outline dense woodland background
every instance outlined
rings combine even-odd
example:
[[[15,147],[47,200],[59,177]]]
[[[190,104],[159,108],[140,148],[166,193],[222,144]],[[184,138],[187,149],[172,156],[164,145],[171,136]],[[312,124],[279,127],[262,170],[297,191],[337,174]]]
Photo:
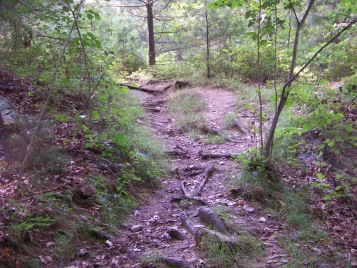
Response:
[[[78,244],[89,237],[103,240],[102,232],[117,228],[140,197],[135,190],[136,186],[146,189],[160,186],[160,179],[170,170],[164,148],[143,124],[145,114],[139,103],[128,94],[129,89],[138,88],[147,81],[158,80],[183,81],[193,86],[211,87],[218,86],[237,93],[254,120],[247,128],[255,140],[255,145],[237,158],[242,167],[242,174],[254,174],[258,179],[252,187],[262,187],[265,194],[270,192],[270,183],[281,183],[284,174],[299,174],[297,185],[305,190],[319,192],[322,207],[332,207],[335,215],[327,215],[323,209],[308,210],[326,221],[330,216],[341,217],[341,212],[348,221],[340,225],[344,232],[346,267],[356,267],[356,259],[346,257],[357,253],[355,233],[356,199],[356,162],[357,30],[357,6],[354,0],[311,0],[307,1],[289,0],[179,0],[106,0],[63,0],[0,0],[0,189],[0,267],[40,267],[29,248],[43,230],[44,239],[48,239],[63,218],[69,218],[70,231],[55,234],[57,251],[52,253],[54,263],[68,263],[71,259],[64,241]],[[86,223],[75,206],[90,207],[95,203],[101,205],[97,222]],[[182,130],[202,129],[200,123],[192,122]],[[63,175],[71,173],[70,180]],[[76,177],[87,178],[76,181]]]

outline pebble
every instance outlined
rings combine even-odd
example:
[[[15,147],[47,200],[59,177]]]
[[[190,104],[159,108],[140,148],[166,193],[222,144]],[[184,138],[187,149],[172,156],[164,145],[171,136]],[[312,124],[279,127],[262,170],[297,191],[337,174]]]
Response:
[[[143,226],[141,225],[135,225],[133,226],[132,226],[130,230],[133,232],[137,232],[142,230],[143,228]]]

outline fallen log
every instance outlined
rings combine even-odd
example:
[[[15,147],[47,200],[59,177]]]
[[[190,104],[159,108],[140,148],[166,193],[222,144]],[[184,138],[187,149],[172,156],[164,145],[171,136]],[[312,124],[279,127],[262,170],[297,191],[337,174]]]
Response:
[[[206,159],[221,158],[225,158],[230,159],[238,157],[239,156],[235,154],[225,153],[202,153],[201,156],[202,159]]]
[[[203,178],[204,178],[203,182],[201,183],[197,192],[196,195],[201,196],[202,194],[202,192],[210,177],[213,173],[215,171],[215,167],[216,166],[212,165],[208,167],[207,167],[204,172]]]
[[[127,87],[127,88],[135,90],[139,90],[148,93],[152,94],[156,94],[160,92],[166,91],[170,89],[175,89],[183,87],[188,85],[189,83],[188,81],[184,80],[151,80],[140,86],[132,85],[133,84],[124,83],[118,84],[121,86]]]
[[[228,234],[228,231],[225,225],[218,215],[212,210],[213,209],[201,207],[198,211],[198,216],[201,222],[205,223],[206,224],[212,229],[217,231],[223,234]]]

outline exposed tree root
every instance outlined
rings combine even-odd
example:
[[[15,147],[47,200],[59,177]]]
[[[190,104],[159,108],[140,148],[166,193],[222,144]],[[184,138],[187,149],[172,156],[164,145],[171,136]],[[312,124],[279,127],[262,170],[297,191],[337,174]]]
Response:
[[[212,165],[208,167],[207,167],[204,172],[204,176],[203,174],[204,179],[202,183],[201,183],[197,192],[196,195],[201,196],[202,194],[202,192],[210,177],[213,173],[215,171],[215,167],[216,166]]]
[[[249,131],[242,125],[238,119],[232,118],[231,121],[232,123],[238,130],[239,131],[243,134],[245,135],[249,135]]]
[[[201,207],[198,212],[198,216],[201,222],[205,223],[206,224],[212,229],[224,234],[228,234],[228,231],[226,227],[218,215],[211,209],[207,207]]]
[[[195,236],[195,238],[196,246],[203,247],[202,242],[207,240],[212,242],[216,242],[220,244],[224,243],[229,246],[234,248],[238,246],[238,240],[235,238],[217,231],[210,230],[203,228],[199,228],[195,229],[190,222],[185,212],[184,211],[181,215],[181,219],[182,225],[188,232]]]

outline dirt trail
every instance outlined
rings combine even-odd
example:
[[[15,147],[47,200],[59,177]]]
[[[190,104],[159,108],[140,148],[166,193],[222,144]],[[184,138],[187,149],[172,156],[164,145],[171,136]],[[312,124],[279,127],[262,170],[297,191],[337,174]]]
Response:
[[[201,198],[211,207],[219,208],[230,213],[228,224],[238,226],[240,230],[246,230],[265,244],[265,257],[258,257],[243,261],[238,267],[280,267],[286,261],[287,257],[277,245],[275,235],[280,229],[279,224],[272,218],[260,211],[259,206],[247,203],[244,199],[231,196],[229,184],[231,177],[239,172],[239,166],[232,160],[224,158],[201,160],[201,152],[226,153],[240,154],[251,145],[251,137],[244,135],[236,130],[224,130],[228,135],[234,138],[234,142],[227,142],[220,144],[206,144],[200,139],[196,141],[191,139],[184,133],[175,129],[174,123],[168,112],[166,103],[170,93],[166,91],[161,94],[147,98],[147,94],[142,97],[144,105],[156,108],[147,110],[147,116],[158,139],[162,140],[172,158],[172,170],[168,177],[162,179],[162,187],[143,196],[145,203],[140,204],[128,219],[122,230],[117,237],[113,237],[104,248],[96,250],[97,267],[140,267],[142,259],[156,256],[173,257],[188,261],[194,267],[212,267],[204,264],[206,260],[202,252],[196,248],[193,236],[181,227],[180,214],[184,211],[189,215],[194,225],[202,224],[194,216],[202,205],[192,202],[173,202],[174,198],[183,195],[181,185],[185,181],[189,195],[194,196],[202,180],[204,168],[214,164],[217,170],[213,173],[203,191]],[[220,89],[195,88],[181,90],[195,90],[201,94],[207,105],[205,116],[211,127],[222,128],[223,122],[227,113],[237,113],[237,108],[235,107],[237,95],[231,92]],[[171,229],[177,230],[185,236],[185,240],[181,241],[171,238],[167,232]],[[249,118],[241,118],[241,123],[247,127]],[[74,265],[81,267],[82,263],[78,260]]]

